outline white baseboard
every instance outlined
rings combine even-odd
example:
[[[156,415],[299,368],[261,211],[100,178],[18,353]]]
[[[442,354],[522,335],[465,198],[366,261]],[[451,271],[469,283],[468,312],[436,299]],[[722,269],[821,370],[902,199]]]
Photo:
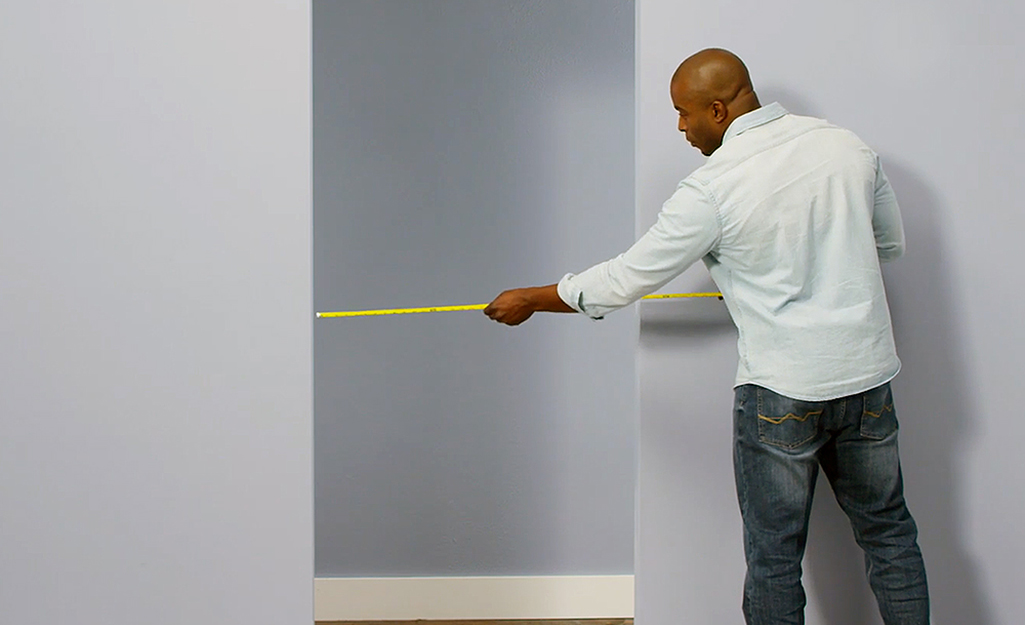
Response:
[[[400,578],[316,578],[315,583],[315,619],[319,621],[370,620],[478,620],[632,618],[634,607],[634,577],[630,575],[616,576],[446,577]]]

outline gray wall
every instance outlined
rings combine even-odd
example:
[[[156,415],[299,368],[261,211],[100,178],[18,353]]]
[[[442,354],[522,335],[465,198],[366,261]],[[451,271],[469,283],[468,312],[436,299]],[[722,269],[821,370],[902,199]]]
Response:
[[[633,232],[634,14],[632,3],[619,0],[517,0],[512,2],[368,0],[314,1],[314,286],[316,310],[347,310],[487,302],[505,288],[551,283],[629,245]],[[399,317],[319,320],[315,327],[316,572],[321,576],[563,574],[630,573],[632,561],[636,394],[634,362],[638,322],[628,312],[598,324],[579,316],[539,316],[518,329],[499,326],[476,311]]]
[[[950,1],[827,3],[799,0],[778,3],[726,0],[701,13],[673,0],[642,0],[639,6],[638,61],[638,228],[646,228],[677,181],[703,161],[678,135],[667,94],[668,80],[679,61],[709,45],[728,47],[746,59],[763,102],[778,100],[795,112],[822,116],[855,131],[881,154],[903,208],[908,254],[885,271],[903,371],[894,382],[908,501],[918,520],[933,594],[935,623],[993,625],[1021,622],[1025,599],[1019,588],[1025,541],[1017,527],[1025,511],[1021,491],[1025,470],[1017,447],[1025,430],[1014,391],[1023,368],[1021,319],[1025,306],[1019,240],[1025,217],[1020,205],[1025,189],[1021,174],[1025,128],[1017,120],[1025,101],[1021,80],[1025,47],[1017,33],[1025,15],[1021,3]],[[704,303],[642,305],[637,577],[636,613],[639,625],[669,622],[684,613],[694,622],[739,623],[743,557],[730,454],[731,389],[736,362],[735,332],[720,305]],[[880,622],[863,578],[860,554],[827,486],[818,491],[805,569],[810,624],[861,625]],[[698,266],[673,285],[682,289],[708,287],[707,272]]]
[[[312,621],[311,297],[310,274],[309,8],[301,2],[190,0],[160,3],[96,0],[90,2],[0,3],[0,429],[0,621],[6,625],[236,623],[278,625]]]

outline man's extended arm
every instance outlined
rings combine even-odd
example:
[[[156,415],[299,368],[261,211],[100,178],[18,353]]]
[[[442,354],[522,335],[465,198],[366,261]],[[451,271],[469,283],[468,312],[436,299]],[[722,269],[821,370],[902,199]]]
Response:
[[[681,183],[674,194],[664,205],[655,224],[627,251],[614,258],[594,266],[577,275],[567,274],[559,284],[506,291],[485,309],[485,314],[497,321],[515,326],[525,321],[535,312],[580,312],[596,319],[625,306],[665,284],[711,250],[719,238],[720,230],[714,206],[701,186],[688,179]]]
[[[526,320],[535,312],[576,312],[559,297],[556,283],[548,286],[523,288],[508,290],[502,293],[484,309],[484,313],[493,320],[510,325],[518,325]]]

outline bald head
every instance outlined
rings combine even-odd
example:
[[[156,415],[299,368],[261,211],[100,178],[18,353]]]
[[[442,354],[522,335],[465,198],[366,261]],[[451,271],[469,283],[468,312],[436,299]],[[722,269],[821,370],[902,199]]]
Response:
[[[674,74],[671,84],[686,89],[690,95],[706,103],[718,100],[728,104],[747,94],[755,94],[748,71],[740,58],[726,50],[713,48],[700,51],[682,62]]]
[[[675,107],[681,114],[679,129],[687,134],[688,140],[708,156],[720,146],[726,129],[735,118],[760,107],[747,69],[741,59],[727,50],[713,48],[700,51],[683,61],[674,73],[670,85],[670,93]]]

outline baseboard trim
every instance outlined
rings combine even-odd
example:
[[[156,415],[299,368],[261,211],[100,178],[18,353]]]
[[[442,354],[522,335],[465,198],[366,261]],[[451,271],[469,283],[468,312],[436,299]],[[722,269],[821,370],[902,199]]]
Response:
[[[373,578],[316,578],[315,583],[315,620],[320,621],[513,620],[632,618],[634,610],[634,577],[630,575],[613,576],[549,576]]]

